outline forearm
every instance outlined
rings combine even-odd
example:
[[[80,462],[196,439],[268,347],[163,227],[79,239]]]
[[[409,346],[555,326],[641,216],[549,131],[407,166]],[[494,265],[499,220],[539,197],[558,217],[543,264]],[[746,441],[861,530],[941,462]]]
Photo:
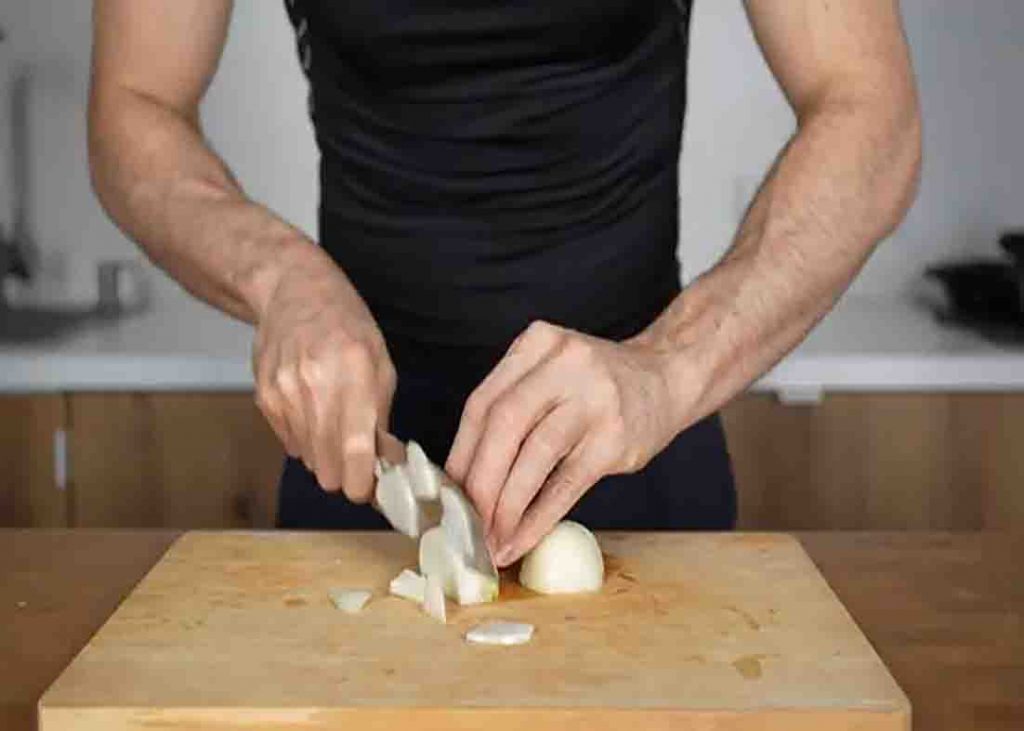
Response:
[[[194,295],[239,318],[255,322],[281,271],[290,266],[323,267],[330,260],[299,231],[245,196],[221,160],[204,142],[196,121],[144,95],[122,88],[94,92],[90,110],[90,157],[94,188],[110,216],[154,261]]]
[[[920,130],[916,105],[911,98],[905,107],[843,100],[822,104],[806,117],[762,184],[727,255],[712,269],[692,283],[637,340],[654,346],[666,355],[669,378],[679,406],[677,419],[680,430],[721,407],[796,346],[846,289],[877,243],[896,227],[913,197],[919,165]]]

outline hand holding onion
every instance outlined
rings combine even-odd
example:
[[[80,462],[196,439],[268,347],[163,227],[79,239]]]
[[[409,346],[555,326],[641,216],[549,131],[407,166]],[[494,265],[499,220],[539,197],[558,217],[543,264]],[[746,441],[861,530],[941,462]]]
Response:
[[[680,422],[668,372],[668,356],[637,339],[619,344],[541,322],[533,324],[516,340],[500,362],[468,399],[445,470],[464,486],[482,518],[496,563],[501,567],[513,563],[544,537],[590,487],[605,475],[638,471],[679,432]]]

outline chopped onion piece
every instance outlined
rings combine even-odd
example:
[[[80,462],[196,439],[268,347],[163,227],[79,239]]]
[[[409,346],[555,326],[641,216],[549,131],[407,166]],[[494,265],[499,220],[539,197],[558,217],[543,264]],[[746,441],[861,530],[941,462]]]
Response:
[[[436,575],[429,575],[426,580],[424,601],[422,605],[425,612],[437,620],[442,623],[446,623],[445,597],[439,580]]]
[[[417,573],[408,569],[403,569],[403,571],[390,582],[389,587],[390,594],[422,604],[425,597],[425,593],[426,581],[424,577]]]
[[[419,570],[424,577],[437,576],[445,595],[455,598],[456,594],[455,571],[458,559],[448,542],[445,534],[439,525],[424,532],[420,540],[419,549]]]
[[[471,561],[475,557],[485,557],[489,563],[490,555],[476,522],[475,513],[467,497],[460,488],[449,484],[442,484],[440,488],[440,498],[442,505],[441,525],[447,536],[449,543],[458,554]]]
[[[372,592],[364,590],[333,589],[329,591],[329,595],[336,608],[348,614],[356,614],[361,611],[372,596]]]
[[[472,605],[490,602],[497,598],[499,591],[499,582],[495,577],[484,574],[459,562],[456,567],[455,576],[455,598],[461,606]]]
[[[382,513],[397,530],[412,538],[417,538],[423,530],[424,520],[422,509],[414,495],[405,470],[402,465],[393,465],[386,468],[382,463],[375,491],[375,500]]]
[[[474,627],[466,633],[465,638],[469,643],[508,646],[521,645],[530,641],[534,631],[533,625],[524,623],[501,621],[489,621]]]
[[[438,499],[441,481],[441,470],[431,462],[420,445],[411,439],[407,444],[406,451],[406,468],[413,493],[418,500],[434,501]]]

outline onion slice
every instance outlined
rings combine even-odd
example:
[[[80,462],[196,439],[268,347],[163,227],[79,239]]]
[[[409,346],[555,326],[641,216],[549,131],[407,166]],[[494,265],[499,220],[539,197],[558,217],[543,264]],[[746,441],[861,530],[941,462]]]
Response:
[[[425,584],[425,594],[422,606],[425,612],[443,624],[446,623],[445,597],[439,580],[436,575],[428,575]]]
[[[419,500],[434,501],[438,500],[441,481],[441,471],[431,462],[422,448],[417,442],[410,440],[406,447],[406,469],[414,496]]]
[[[375,500],[380,510],[395,529],[412,538],[417,538],[423,530],[424,522],[423,511],[414,494],[405,469],[403,465],[388,465],[382,461],[376,466],[377,480],[375,492]]]
[[[425,598],[426,580],[422,575],[408,569],[402,569],[404,570],[389,583],[389,592],[393,595],[422,604]]]
[[[362,611],[362,610],[373,594],[366,590],[333,589],[329,591],[329,595],[336,608],[348,614],[356,614]]]
[[[491,645],[510,646],[526,644],[533,638],[534,626],[526,623],[499,621],[489,621],[476,626],[471,629],[466,633],[465,638],[469,643]]]

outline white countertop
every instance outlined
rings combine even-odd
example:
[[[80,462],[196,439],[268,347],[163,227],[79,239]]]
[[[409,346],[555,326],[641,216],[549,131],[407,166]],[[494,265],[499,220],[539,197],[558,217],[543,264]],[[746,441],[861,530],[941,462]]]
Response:
[[[139,315],[118,321],[94,322],[71,334],[28,345],[0,344],[0,392],[15,393],[67,391],[242,391],[252,389],[250,362],[252,328],[182,296]],[[926,310],[907,301],[847,298],[821,323],[808,339],[754,386],[754,390],[778,392],[785,401],[817,400],[824,391],[1024,391],[1024,348],[998,347],[971,333],[941,326]]]

